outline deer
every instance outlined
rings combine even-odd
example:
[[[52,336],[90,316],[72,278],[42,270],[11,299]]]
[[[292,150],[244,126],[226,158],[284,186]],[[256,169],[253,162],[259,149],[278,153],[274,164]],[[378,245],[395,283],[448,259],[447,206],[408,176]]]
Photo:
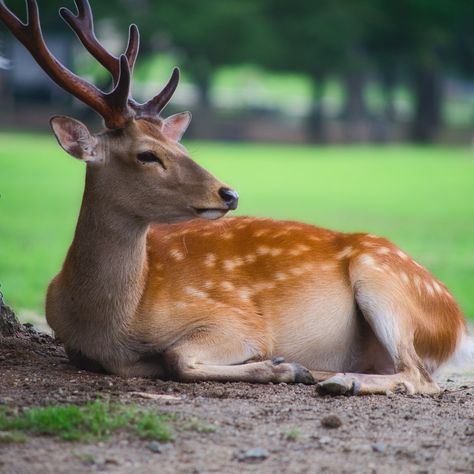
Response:
[[[467,334],[465,317],[448,288],[406,253],[385,238],[366,233],[342,233],[299,222],[250,217],[224,217],[238,206],[239,194],[193,161],[180,141],[192,118],[188,111],[163,118],[159,116],[178,86],[179,70],[175,68],[161,92],[143,104],[131,97],[131,79],[139,48],[139,29],[132,23],[125,52],[118,57],[107,51],[96,38],[91,7],[87,0],[75,0],[77,14],[63,7],[58,11],[86,49],[110,74],[114,84],[110,92],[103,92],[62,65],[48,49],[43,38],[36,0],[27,0],[28,20],[24,23],[0,0],[0,18],[54,82],[102,116],[105,128],[95,135],[82,123],[70,117],[55,116],[49,121],[60,146],[69,154],[86,164],[84,194],[74,236],[60,272],[49,284],[46,299],[46,320],[63,345],[71,363],[78,368],[128,377],[148,377],[185,382],[215,381],[226,382],[316,384],[318,393],[356,395],[396,392],[435,394],[440,390],[433,373],[462,349],[472,351],[473,342]]]

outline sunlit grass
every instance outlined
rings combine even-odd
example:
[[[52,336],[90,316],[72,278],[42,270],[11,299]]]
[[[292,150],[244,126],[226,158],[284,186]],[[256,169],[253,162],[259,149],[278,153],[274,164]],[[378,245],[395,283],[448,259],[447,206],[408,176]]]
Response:
[[[133,405],[121,405],[97,400],[82,406],[75,405],[53,406],[37,408],[30,408],[14,413],[8,413],[6,408],[0,410],[0,431],[4,433],[5,442],[26,442],[25,434],[54,436],[64,441],[90,441],[110,438],[113,433],[123,429],[131,432],[141,439],[154,440],[165,442],[173,440],[173,436],[167,423],[169,417],[155,413],[151,409],[146,410]]]
[[[238,190],[241,196],[239,214],[295,219],[346,231],[366,231],[387,236],[431,270],[451,288],[467,314],[474,315],[474,173],[474,155],[471,150],[458,148],[395,146],[349,146],[315,147],[192,142],[187,144],[194,157],[218,176]],[[7,300],[17,309],[42,310],[46,284],[58,270],[72,237],[81,197],[84,166],[60,150],[52,136],[20,134],[0,134],[0,283]]]

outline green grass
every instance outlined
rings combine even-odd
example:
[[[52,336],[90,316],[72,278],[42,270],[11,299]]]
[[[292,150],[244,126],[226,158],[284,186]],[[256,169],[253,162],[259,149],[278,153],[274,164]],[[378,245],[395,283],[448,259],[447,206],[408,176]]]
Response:
[[[439,277],[450,287],[468,315],[474,316],[474,155],[473,150],[458,148],[398,146],[341,146],[319,147],[192,142],[187,144],[192,155],[202,164],[238,190],[241,196],[239,214],[295,219],[345,231],[367,231],[389,237]],[[0,281],[5,298],[17,309],[33,309],[41,312],[47,283],[59,269],[71,239],[80,204],[84,166],[60,150],[52,136],[0,133]]]
[[[167,415],[160,415],[150,410],[145,410],[135,406],[112,404],[100,400],[81,406],[74,405],[54,406],[39,408],[29,408],[18,413],[8,414],[6,409],[0,411],[0,430],[3,434],[4,442],[22,442],[26,441],[25,434],[44,435],[54,436],[64,441],[90,441],[106,439],[114,432],[125,429],[132,432],[141,439],[154,440],[165,442],[173,440],[173,436],[167,424],[168,419]]]
[[[27,441],[27,437],[22,433],[17,431],[7,431],[5,432],[1,431],[0,434],[0,446],[3,444],[24,443]]]
[[[295,442],[299,440],[301,436],[301,432],[300,431],[296,426],[282,433],[284,440],[285,438],[288,442],[289,441]]]
[[[204,434],[205,433],[211,433],[216,432],[217,428],[214,424],[209,424],[197,418],[193,417],[185,423],[183,428],[186,430],[193,431]]]

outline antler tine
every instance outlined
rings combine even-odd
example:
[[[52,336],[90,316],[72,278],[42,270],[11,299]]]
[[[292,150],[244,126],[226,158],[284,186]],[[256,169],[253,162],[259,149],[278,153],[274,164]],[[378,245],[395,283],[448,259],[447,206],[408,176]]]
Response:
[[[131,73],[127,58],[123,53],[118,60],[119,66],[119,72],[117,82],[115,88],[110,93],[106,94],[107,102],[113,111],[118,114],[123,113],[124,106],[127,102],[130,94],[131,77]],[[112,126],[108,128],[117,128]]]
[[[139,52],[140,36],[138,26],[132,23],[129,28],[129,33],[128,44],[125,52],[125,56],[127,57],[128,62],[131,73],[133,72],[136,60]]]
[[[84,46],[94,58],[112,74],[115,82],[117,81],[119,74],[119,62],[117,58],[108,53],[98,41],[94,31],[94,26],[92,12],[88,0],[74,0],[79,14],[75,15],[70,10],[64,7],[60,8],[59,13],[62,18],[74,32]]]
[[[170,100],[179,82],[179,69],[175,67],[168,82],[161,92],[144,104],[139,104],[130,97],[131,76],[139,48],[139,32],[137,26],[132,24],[129,29],[129,36],[126,51],[118,58],[109,53],[99,42],[94,32],[93,17],[91,8],[88,0],[75,0],[77,15],[65,8],[60,8],[60,15],[76,34],[81,42],[86,48],[111,74],[114,80],[114,89],[108,93],[102,92],[92,84],[79,77],[59,62],[52,54],[46,45],[42,34],[37,0],[26,0],[28,17],[24,24],[6,5],[4,0],[0,0],[0,18],[17,38],[29,51],[38,64],[59,86],[92,108],[102,116],[108,128],[115,129],[124,127],[127,122],[134,117],[153,117],[159,115]]]
[[[66,90],[76,96],[95,109],[101,112],[105,112],[105,102],[99,95],[100,92],[93,86],[75,75],[56,60],[49,51],[45,43],[42,35],[37,4],[35,0],[27,0],[27,8],[28,16],[27,23],[22,22],[6,7],[5,2],[1,0],[0,7],[0,11],[1,17],[12,32],[23,45],[27,48],[38,63],[53,80]]]
[[[26,23],[21,22],[6,6],[4,0],[0,0],[0,17],[15,36],[25,46],[42,69],[61,87],[98,112],[104,119],[108,128],[122,128],[134,113],[128,106],[128,98],[130,86],[130,72],[127,59],[124,57],[117,61],[119,65],[117,76],[116,86],[112,92],[105,94],[93,85],[76,75],[57,60],[46,46],[41,30],[38,6],[36,0],[27,0],[27,6],[28,18]]]
[[[139,107],[138,115],[142,115],[151,116],[158,115],[164,108],[167,105],[175,91],[179,82],[180,73],[179,69],[175,67],[169,80],[160,93]]]
[[[114,84],[117,84],[120,71],[120,63],[119,58],[108,52],[99,42],[95,34],[93,16],[91,8],[88,0],[75,0],[75,4],[77,9],[77,16],[68,9],[63,7],[59,10],[59,14],[75,33],[81,42],[93,57],[99,61],[111,74],[114,80]],[[125,54],[127,57],[130,69],[132,72],[138,54],[139,44],[139,35],[137,25],[131,25],[130,27],[128,43]]]

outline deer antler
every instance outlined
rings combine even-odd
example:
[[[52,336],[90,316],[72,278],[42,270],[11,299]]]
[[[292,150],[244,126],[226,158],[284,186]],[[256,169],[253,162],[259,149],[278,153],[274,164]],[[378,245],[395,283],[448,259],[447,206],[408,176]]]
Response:
[[[178,85],[180,76],[179,69],[175,67],[168,82],[160,92],[154,97],[145,103],[143,104],[136,104],[134,107],[137,113],[137,117],[152,117],[158,115],[168,103],[173,95]]]
[[[171,98],[179,82],[179,70],[175,68],[169,81],[160,93],[150,100],[143,104],[136,103],[130,95],[131,75],[137,58],[139,47],[139,31],[135,24],[130,25],[128,43],[125,53],[118,58],[107,51],[99,42],[94,31],[92,11],[88,0],[75,0],[77,11],[77,16],[66,8],[61,8],[59,13],[63,19],[76,34],[81,42],[94,58],[108,70],[114,79],[114,89],[108,93],[101,91],[93,85],[76,75],[57,60],[46,46],[41,30],[38,7],[36,0],[26,0],[28,14],[26,24],[18,18],[7,7],[4,0],[0,0],[0,18],[17,38],[28,50],[43,70],[61,87],[98,112],[104,119],[106,126],[112,129],[123,128],[128,121],[135,117],[140,118],[157,116]]]
[[[78,15],[74,15],[69,9],[63,7],[59,10],[59,14],[75,33],[81,42],[94,58],[98,60],[111,74],[115,83],[118,81],[119,71],[119,59],[107,51],[99,42],[94,31],[94,25],[92,11],[88,0],[75,0]],[[129,36],[128,43],[125,54],[127,58],[131,73],[132,73],[137,57],[139,49],[139,32],[136,24],[131,24],[129,31]]]
[[[95,58],[110,72],[116,84],[118,79],[119,59],[105,50],[98,40],[94,31],[93,14],[88,0],[75,0],[77,11],[77,15],[75,15],[68,9],[64,7],[59,10],[60,15],[76,34],[81,42],[90,53]],[[139,104],[130,98],[129,102],[129,106],[135,110],[137,117],[152,117],[158,115],[168,103],[174,93],[179,82],[179,70],[175,67],[170,78],[170,79],[161,92],[144,104]],[[139,49],[139,32],[136,24],[131,24],[129,31],[129,37],[125,55],[127,57],[131,73],[132,73]]]

